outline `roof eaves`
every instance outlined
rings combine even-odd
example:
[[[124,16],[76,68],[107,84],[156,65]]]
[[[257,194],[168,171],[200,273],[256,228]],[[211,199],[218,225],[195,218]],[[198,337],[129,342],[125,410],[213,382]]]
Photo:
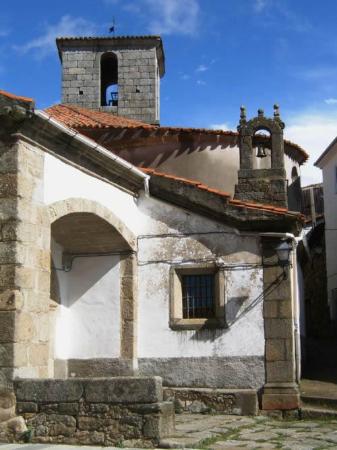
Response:
[[[314,163],[314,166],[321,168],[320,166],[320,162],[327,156],[330,151],[334,146],[337,142],[337,136],[328,146]]]
[[[57,128],[61,131],[70,136],[77,141],[83,144],[105,157],[112,161],[123,169],[132,172],[134,176],[138,178],[143,180],[144,185],[144,189],[147,190],[147,181],[149,177],[148,175],[144,173],[132,164],[116,155],[104,147],[100,145],[93,140],[83,135],[79,132],[65,125],[61,122],[49,115],[45,112],[40,110],[36,110],[34,114],[43,120],[51,124]]]

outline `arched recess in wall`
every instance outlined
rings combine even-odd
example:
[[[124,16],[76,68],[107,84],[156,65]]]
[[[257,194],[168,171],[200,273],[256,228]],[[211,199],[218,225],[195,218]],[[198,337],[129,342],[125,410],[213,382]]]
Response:
[[[291,179],[292,183],[296,181],[298,177],[298,172],[296,167],[294,165],[291,172]]]
[[[107,52],[102,55],[100,61],[100,74],[101,96],[101,106],[118,106],[118,59],[116,54],[112,52]]]
[[[78,198],[71,198],[51,204],[48,208],[51,228],[51,284],[50,295],[52,300],[61,305],[53,329],[54,352],[56,359],[78,359],[113,358],[132,359],[134,348],[130,343],[133,339],[135,323],[131,313],[130,326],[127,330],[122,325],[126,319],[124,315],[127,310],[129,315],[136,303],[134,298],[136,269],[135,261],[136,239],[132,232],[109,209],[94,201]],[[129,302],[129,309],[125,308],[125,302]]]
[[[136,250],[136,238],[124,223],[107,208],[99,203],[94,201],[80,198],[70,198],[68,199],[56,202],[48,206],[48,210],[50,222],[51,225],[57,220],[71,213],[90,213],[95,215],[107,222],[121,235],[128,247],[132,250]]]

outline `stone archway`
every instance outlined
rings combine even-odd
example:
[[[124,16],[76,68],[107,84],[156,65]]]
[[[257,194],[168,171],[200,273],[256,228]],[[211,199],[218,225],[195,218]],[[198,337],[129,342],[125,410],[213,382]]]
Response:
[[[62,246],[67,254],[74,255],[85,254],[89,257],[102,253],[103,256],[110,253],[115,249],[119,256],[119,280],[120,336],[120,350],[118,361],[114,360],[110,362],[105,358],[95,357],[72,359],[68,363],[70,372],[75,373],[79,376],[120,375],[133,374],[136,367],[136,315],[137,309],[136,278],[136,238],[122,221],[107,208],[97,202],[79,198],[72,198],[60,201],[48,206],[48,211],[50,222],[51,233]],[[60,377],[60,370],[65,377],[65,366],[56,364],[56,375]]]
[[[119,218],[113,214],[113,212],[98,202],[81,198],[69,198],[67,199],[56,202],[48,206],[49,219],[51,224],[65,215],[72,213],[91,213],[96,215],[104,220],[114,227],[123,237],[133,251],[136,251],[136,238],[133,234]]]

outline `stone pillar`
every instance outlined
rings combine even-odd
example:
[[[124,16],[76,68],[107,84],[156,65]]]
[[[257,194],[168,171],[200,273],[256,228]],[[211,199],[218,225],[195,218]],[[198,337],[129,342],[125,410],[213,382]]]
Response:
[[[27,351],[24,341],[29,338],[31,328],[27,322],[27,318],[22,311],[24,302],[20,286],[23,276],[23,269],[18,258],[19,246],[17,239],[17,232],[20,222],[18,215],[18,198],[20,190],[18,180],[18,145],[8,142],[0,142],[0,149],[0,442],[9,442],[26,429],[23,419],[16,416],[16,402],[13,390],[13,380],[16,369],[21,363],[27,363]]]
[[[138,372],[137,355],[137,311],[138,307],[137,298],[137,259],[135,254],[129,254],[131,255],[122,256],[120,263],[120,282],[121,320],[121,362],[123,363],[129,368],[130,374],[134,375]]]
[[[50,230],[49,217],[43,202],[43,181],[44,153],[38,148],[21,140],[16,144],[18,169],[17,178],[18,189],[17,206],[17,214],[18,222],[13,237],[16,241],[16,261],[18,265],[16,273],[16,286],[20,293],[23,302],[17,310],[17,317],[15,324],[17,352],[14,353],[14,376],[22,378],[43,378],[52,376],[53,365],[49,353],[49,314],[50,292]]]
[[[266,383],[263,390],[262,405],[262,410],[290,410],[299,408],[299,394],[296,379],[295,344],[295,337],[293,321],[293,308],[290,269],[286,268],[285,276],[282,268],[278,266],[278,260],[275,249],[280,242],[278,239],[268,238],[263,238],[262,243],[263,248],[264,280],[264,309],[265,345]]]

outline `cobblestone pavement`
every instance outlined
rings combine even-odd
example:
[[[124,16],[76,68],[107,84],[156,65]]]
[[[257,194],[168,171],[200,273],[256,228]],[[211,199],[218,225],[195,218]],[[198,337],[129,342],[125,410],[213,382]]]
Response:
[[[174,448],[181,447],[207,448],[216,450],[243,449],[265,449],[310,450],[337,449],[337,420],[276,420],[262,416],[252,417],[228,416],[176,415],[176,437],[162,441],[161,446]]]
[[[277,420],[261,416],[255,417],[196,415],[176,415],[176,432],[174,437],[165,439],[161,442],[160,448],[185,448],[183,447],[221,450],[260,449],[311,450],[337,449],[337,419],[315,420]],[[0,450],[72,450],[76,449],[87,450],[98,450],[104,447],[91,447],[37,444],[0,444]],[[105,447],[105,450],[112,449],[112,447]]]

